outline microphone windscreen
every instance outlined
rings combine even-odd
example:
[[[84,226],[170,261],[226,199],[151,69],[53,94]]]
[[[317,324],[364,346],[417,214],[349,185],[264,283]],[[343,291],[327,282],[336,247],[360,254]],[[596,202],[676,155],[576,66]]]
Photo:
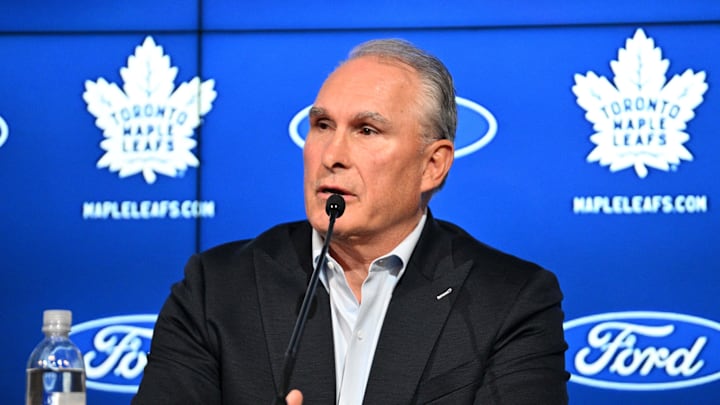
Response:
[[[332,212],[336,212],[336,218],[339,218],[344,213],[345,207],[345,201],[343,197],[337,194],[332,194],[328,199],[326,203],[326,213],[330,216]]]

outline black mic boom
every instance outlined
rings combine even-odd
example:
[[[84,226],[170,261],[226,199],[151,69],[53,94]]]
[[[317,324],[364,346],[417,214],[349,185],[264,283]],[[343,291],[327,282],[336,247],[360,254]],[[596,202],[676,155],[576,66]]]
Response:
[[[344,214],[345,207],[345,201],[341,195],[333,194],[326,200],[326,212],[329,216],[329,224],[319,259],[312,273],[288,346],[285,354],[283,372],[276,397],[273,402],[273,405],[284,405],[290,379],[296,359],[297,351],[309,312],[310,303],[314,297],[319,278],[319,270],[325,267],[327,253],[333,230],[335,220]]]

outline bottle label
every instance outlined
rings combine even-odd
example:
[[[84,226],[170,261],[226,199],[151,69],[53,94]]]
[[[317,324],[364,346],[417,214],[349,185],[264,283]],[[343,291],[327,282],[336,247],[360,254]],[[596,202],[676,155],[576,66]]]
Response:
[[[86,405],[86,394],[83,392],[65,392],[63,393],[53,393],[50,399],[50,405]]]
[[[86,405],[85,376],[83,369],[27,369],[27,378],[26,405]]]

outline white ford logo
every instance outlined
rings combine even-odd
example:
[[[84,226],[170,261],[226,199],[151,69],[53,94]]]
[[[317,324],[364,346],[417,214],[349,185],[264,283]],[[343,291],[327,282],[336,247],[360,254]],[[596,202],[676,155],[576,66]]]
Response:
[[[6,142],[9,135],[9,130],[8,126],[6,122],[3,118],[4,117],[0,116],[0,147],[2,147],[5,142]]]
[[[133,393],[137,391],[147,359],[154,325],[158,315],[130,315],[104,318],[82,323],[73,327],[71,333],[72,340],[78,345],[83,354],[86,369],[87,387],[93,389],[112,392]]]
[[[484,107],[470,100],[459,97],[455,97],[458,108],[458,125],[455,142],[455,157],[458,158],[475,152],[489,143],[494,137],[497,131],[497,122],[494,116]],[[304,148],[305,138],[309,130],[309,124],[308,115],[312,104],[298,112],[291,120],[288,128],[290,136],[293,141],[298,147]]]
[[[684,388],[707,383],[720,379],[720,324],[714,321],[683,314],[659,312],[619,312],[594,315],[572,320],[564,324],[565,334],[569,347],[567,354],[567,367],[571,374],[571,381],[589,386],[613,389],[642,391]]]

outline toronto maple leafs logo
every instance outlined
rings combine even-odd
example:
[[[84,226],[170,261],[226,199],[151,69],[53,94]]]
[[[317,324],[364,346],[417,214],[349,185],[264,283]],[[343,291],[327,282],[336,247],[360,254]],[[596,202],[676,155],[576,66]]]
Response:
[[[122,178],[141,173],[148,184],[154,183],[157,178],[156,172],[173,178],[184,172],[188,166],[195,167],[199,165],[198,159],[191,151],[196,145],[194,130],[200,123],[200,118],[209,112],[216,97],[213,80],[201,81],[196,77],[175,87],[174,82],[178,69],[171,66],[169,56],[165,55],[161,46],[156,45],[152,37],[148,36],[128,59],[127,66],[120,69],[120,74],[124,82],[122,91],[115,83],[110,83],[101,77],[95,82],[86,80],[83,98],[87,104],[88,111],[96,117],[96,125],[103,130],[104,139],[99,143],[105,153],[97,162],[97,168],[108,168]]]
[[[632,38],[627,40],[625,47],[619,50],[617,60],[610,63],[614,76],[614,86],[604,77],[589,71],[585,76],[578,74],[574,75],[575,85],[571,88],[577,98],[577,102],[586,112],[585,117],[593,126],[594,133],[589,139],[596,145],[586,158],[587,162],[597,162],[614,172],[633,167],[640,179],[648,176],[648,167],[666,171],[680,164],[680,160],[691,161],[694,157],[684,145],[690,138],[686,130],[687,123],[695,116],[694,110],[703,100],[703,95],[708,87],[704,70],[695,74],[690,68],[666,81],[666,75],[669,65],[668,59],[662,59],[661,49],[656,47],[652,38],[648,38],[642,29],[638,29]]]

